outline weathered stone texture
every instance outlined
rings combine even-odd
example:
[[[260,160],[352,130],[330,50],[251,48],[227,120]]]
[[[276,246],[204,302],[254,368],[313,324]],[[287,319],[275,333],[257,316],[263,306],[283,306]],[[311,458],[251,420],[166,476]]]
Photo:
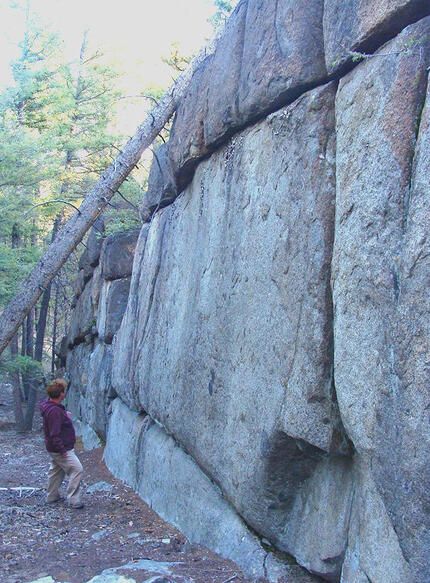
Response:
[[[266,112],[292,101],[311,86],[322,82],[326,75],[323,40],[323,8],[324,0],[287,0],[280,2],[268,2],[264,0],[249,0],[247,10],[242,59],[240,65],[240,81],[237,101],[242,125]]]
[[[67,393],[67,406],[76,417],[81,418],[82,414],[81,407],[81,398],[85,397],[88,386],[89,362],[93,346],[82,343],[75,347],[68,352],[66,367],[70,374],[70,380]]]
[[[102,275],[105,280],[111,280],[129,277],[132,272],[134,253],[139,231],[134,230],[122,233],[117,233],[106,238],[103,244],[100,261],[102,270]]]
[[[238,95],[240,80],[247,10],[248,2],[241,2],[227,23],[222,35],[218,42],[216,51],[207,68],[207,74],[205,78],[206,86],[206,96],[205,109],[202,126],[204,130],[204,145],[214,147],[232,133],[238,125],[240,120]]]
[[[156,215],[149,230],[140,267],[139,299],[127,311],[115,345],[114,386],[121,397],[132,406],[139,405],[164,424],[219,484],[248,522],[269,538],[281,538],[280,546],[291,552],[287,538],[279,534],[278,523],[287,522],[296,496],[329,452],[342,453],[340,420],[332,397],[330,265],[334,215],[333,199],[334,121],[333,111],[335,87],[330,85],[313,92],[237,138],[198,169],[193,185],[171,206]],[[133,353],[121,349],[123,340],[136,346]],[[340,566],[333,561],[326,570],[340,572]],[[335,545],[340,557],[346,543]],[[287,464],[281,454],[291,454]],[[185,418],[193,418],[193,424],[184,423]],[[339,536],[328,531],[327,538]]]
[[[168,147],[168,152],[172,164],[172,168],[178,187],[178,191],[182,190],[190,181],[196,166],[200,159],[208,153],[204,140],[203,126],[205,117],[207,113],[207,105],[208,77],[213,57],[212,55],[207,57],[195,72],[190,83],[188,90],[179,104],[172,126]]]
[[[276,581],[282,576],[293,583],[312,583],[317,581],[297,566],[283,563],[263,549],[259,540],[247,527],[223,496],[217,485],[204,474],[192,458],[163,429],[148,417],[132,412],[117,398],[113,403],[113,412],[109,425],[108,441],[104,458],[112,472],[138,491],[144,500],[161,516],[181,529],[192,542],[211,546],[218,553],[234,560],[252,577],[266,576],[271,581]],[[199,521],[194,520],[196,516],[200,517]]]
[[[110,403],[115,396],[111,386],[112,350],[110,346],[107,346],[102,343],[98,343],[92,352],[88,364],[88,383],[85,401],[81,403],[82,413],[82,420],[94,429],[98,435],[104,439],[106,435],[108,416],[110,412]]]
[[[324,57],[322,24],[323,12],[323,0],[287,0],[283,2],[267,2],[260,0],[241,1],[228,21],[213,56],[208,57],[193,77],[189,90],[179,105],[175,118],[168,147],[180,191],[188,184],[198,162],[232,134],[263,115],[294,100],[300,93],[322,81],[326,76]]]
[[[97,327],[99,338],[105,343],[110,344],[121,323],[123,315],[125,311],[129,294],[130,284],[130,277],[106,282],[102,286],[99,304],[99,310],[97,316]]]
[[[134,411],[141,411],[134,377],[135,369],[129,364],[136,361],[139,348],[139,344],[135,342],[135,325],[137,321],[145,326],[145,311],[149,307],[140,303],[140,289],[149,283],[152,277],[156,277],[156,273],[146,272],[143,266],[145,248],[150,226],[146,224],[141,230],[137,243],[135,251],[134,269],[131,279],[128,304],[121,325],[122,330],[133,330],[133,334],[127,335],[122,332],[120,341],[116,335],[112,344],[117,363],[123,363],[112,368],[112,383],[114,387],[121,387],[123,401]]]
[[[176,198],[178,191],[167,144],[161,144],[155,152],[148,179],[148,188],[143,198],[141,206],[141,214],[145,223],[149,220],[154,211],[171,203]]]
[[[409,24],[413,23],[423,16],[430,14],[430,4],[427,0],[358,0],[325,0],[324,7],[324,28],[325,58],[328,71],[332,73],[342,68],[347,62],[351,62],[351,51],[372,52],[389,39],[393,37]]]
[[[103,217],[99,217],[95,222],[93,227],[90,231],[87,241],[88,260],[91,267],[95,268],[98,264],[99,260],[104,237],[105,220]]]
[[[336,104],[337,120],[337,166],[336,239],[333,262],[333,280],[335,315],[335,367],[336,389],[342,417],[348,434],[360,454],[371,461],[372,475],[405,557],[415,567],[415,581],[425,583],[423,572],[428,543],[429,522],[424,508],[429,505],[427,449],[430,438],[428,426],[429,379],[423,356],[429,348],[429,331],[425,314],[428,309],[427,231],[429,224],[428,205],[423,203],[423,192],[428,191],[428,155],[424,153],[428,136],[426,129],[428,112],[424,111],[416,160],[412,166],[417,130],[425,97],[430,38],[430,18],[408,28],[380,51],[386,55],[362,64],[341,82]],[[423,38],[422,53],[404,53],[402,47]]]
[[[120,399],[115,399],[112,404],[112,415],[108,427],[107,443],[104,453],[104,459],[107,465],[116,476],[135,490],[138,484],[138,463],[140,448],[140,438],[143,430],[147,422],[146,416],[133,412],[121,403]]]
[[[68,336],[69,347],[84,340],[85,337],[92,334],[92,330],[95,323],[95,315],[92,302],[92,290],[91,281],[89,281],[79,297],[75,306]]]

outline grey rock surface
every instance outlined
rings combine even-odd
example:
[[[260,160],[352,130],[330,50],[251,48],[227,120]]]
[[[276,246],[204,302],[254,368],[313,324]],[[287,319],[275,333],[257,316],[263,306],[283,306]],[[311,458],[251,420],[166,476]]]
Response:
[[[87,388],[85,392],[85,400],[81,402],[81,411],[82,419],[96,431],[99,437],[105,439],[106,433],[108,416],[110,413],[110,404],[116,394],[112,389],[111,380],[112,360],[113,356],[111,346],[98,342],[92,351],[88,361]]]
[[[75,295],[76,299],[80,296],[85,286],[85,279],[84,270],[80,269],[78,273],[78,274],[73,282],[73,291]]]
[[[141,206],[141,213],[145,221],[149,220],[155,210],[163,207],[171,203],[176,197],[178,192],[171,161],[169,154],[169,146],[166,144],[161,144],[154,153],[153,163],[152,163],[148,179],[148,189],[144,196]]]
[[[263,565],[266,555],[257,538],[252,535],[236,513],[223,498],[219,489],[197,466],[193,459],[182,450],[174,440],[154,423],[146,430],[139,458],[139,479],[137,490],[144,500],[161,516],[181,528],[191,542],[209,544],[218,553],[235,561],[244,568],[249,575],[256,577],[264,575]],[[200,527],[195,520],[195,516],[199,516]]]
[[[91,278],[93,270],[93,268],[90,263],[88,250],[86,247],[79,259],[78,265],[79,269],[83,271],[84,284],[86,284],[89,279]]]
[[[330,85],[314,91],[237,138],[205,164],[200,165],[191,187],[170,207],[155,216],[148,233],[138,273],[133,274],[132,288],[139,288],[139,299],[129,306],[115,343],[114,390],[133,408],[137,400],[141,407],[162,423],[220,486],[249,524],[285,550],[292,552],[289,536],[278,533],[280,524],[289,524],[297,491],[304,497],[317,495],[304,487],[328,454],[348,453],[332,392],[330,266],[334,219],[333,112],[335,87]],[[335,529],[326,531],[327,545],[333,544],[339,557],[346,543]],[[136,347],[132,353],[122,347],[123,339]],[[336,511],[331,525],[343,524]],[[339,572],[338,564],[326,568]],[[335,479],[330,484],[336,497]],[[193,424],[182,422],[191,416]]]
[[[85,398],[88,386],[88,379],[90,371],[90,366],[89,366],[91,354],[93,349],[92,345],[82,343],[68,351],[66,362],[66,368],[69,373],[70,379],[67,392],[66,403],[67,409],[71,411],[74,417],[81,420],[86,424],[85,409]]]
[[[102,217],[98,217],[89,233],[86,245],[87,245],[88,259],[90,266],[94,268],[98,265],[102,246],[104,238],[105,219]]]
[[[130,287],[130,277],[109,281],[105,281],[101,289],[97,319],[97,327],[99,338],[105,343],[110,344],[121,323],[123,315],[125,311]]]
[[[87,493],[90,494],[96,492],[112,492],[113,489],[113,485],[107,482],[103,481],[99,481],[87,487]]]
[[[324,32],[325,54],[327,69],[331,73],[342,69],[346,63],[351,62],[351,52],[356,51],[367,53],[372,52],[386,41],[395,36],[405,27],[426,15],[430,14],[430,6],[427,0],[379,0],[375,2],[371,0],[325,0],[324,7]],[[413,48],[409,46],[405,48]]]
[[[392,583],[401,583],[415,580],[410,568],[403,555],[398,538],[384,504],[373,480],[369,461],[359,460],[355,468],[354,482],[355,486],[348,539],[349,543],[342,569],[341,583],[345,583],[365,581]]]
[[[205,117],[207,113],[207,102],[208,78],[210,74],[213,55],[206,58],[195,72],[186,93],[178,106],[173,122],[168,146],[169,156],[171,160],[172,166],[179,193],[188,183],[191,179],[197,164],[208,152],[205,144],[203,126]]]
[[[115,399],[112,404],[112,414],[109,421],[106,447],[104,453],[104,459],[108,468],[120,479],[125,483],[136,490],[139,478],[138,469],[138,461],[140,449],[140,440],[148,421],[145,415],[132,411],[122,403],[120,399]]]
[[[73,420],[76,433],[76,435],[80,437],[82,441],[82,444],[85,450],[89,451],[104,446],[100,438],[92,427],[86,423],[82,422],[80,419],[76,418]],[[79,408],[81,405],[81,400],[79,400]],[[72,409],[74,409],[72,404]]]
[[[428,308],[428,239],[424,233],[429,224],[428,207],[423,201],[424,192],[428,192],[428,143],[428,104],[422,114],[426,90],[430,35],[430,18],[408,28],[396,39],[380,50],[388,56],[362,64],[341,82],[336,104],[337,120],[337,169],[336,236],[333,261],[333,280],[335,315],[335,367],[336,389],[343,421],[348,433],[360,455],[371,460],[372,476],[397,536],[404,556],[415,568],[414,581],[425,583],[428,571],[427,557],[429,524],[425,508],[429,505],[427,450],[430,434],[425,411],[430,398],[428,370],[424,364],[430,337],[425,313]],[[400,48],[418,38],[424,39],[423,53],[405,54]],[[417,127],[420,131],[417,148]]]
[[[112,368],[112,387],[120,386],[122,390],[122,398],[132,410],[137,411],[141,409],[139,402],[138,393],[135,389],[134,372],[134,368],[129,364],[136,360],[139,349],[139,345],[135,344],[135,334],[127,335],[123,333],[120,340],[115,335],[112,344],[113,353],[117,356],[117,362],[121,361],[124,365],[120,365]],[[156,277],[155,273],[147,273],[143,267],[143,263],[145,259],[144,254],[149,231],[149,225],[145,224],[141,230],[139,236],[136,246],[135,253],[133,274],[131,279],[128,304],[121,323],[123,330],[129,329],[130,330],[134,329],[136,316],[144,325],[145,321],[145,306],[141,306],[139,289],[147,284],[151,277]]]
[[[85,337],[91,333],[93,327],[96,323],[92,300],[92,290],[91,279],[86,285],[78,299],[74,311],[69,330],[68,341],[70,347],[83,341]]]
[[[240,122],[238,93],[241,73],[245,31],[248,1],[241,1],[227,22],[222,35],[218,42],[216,51],[207,69],[208,70],[205,80],[205,89],[203,105],[205,109],[202,121],[202,126],[204,133],[204,146],[213,148],[231,135],[238,126]]]
[[[323,41],[323,0],[290,0],[283,2],[266,2],[262,0],[242,0],[229,19],[219,40],[215,53],[206,59],[194,76],[187,94],[180,103],[175,118],[168,147],[170,156],[180,191],[189,183],[197,163],[218,145],[226,141],[231,135],[260,117],[292,101],[305,90],[322,82],[326,75]]]
[[[280,576],[295,576],[291,580],[298,583],[314,580],[297,566],[286,564],[264,550],[256,536],[252,534],[228,502],[224,499],[218,486],[209,479],[190,456],[158,424],[131,411],[117,398],[113,405],[113,413],[109,426],[108,444],[105,453],[105,460],[111,471],[135,488],[145,501],[161,516],[181,528],[191,542],[207,545],[223,556],[234,560],[252,577],[262,576],[266,573],[271,581],[277,581]],[[132,452],[126,456],[125,451]]]
[[[249,0],[247,9],[242,58],[240,64],[240,80],[237,101],[241,125],[244,125],[266,113],[290,102],[312,86],[322,84],[327,75],[324,57],[323,26],[323,12],[324,0],[286,0],[282,2],[268,2],[264,0]]]
[[[127,277],[131,275],[135,248],[139,232],[138,230],[116,233],[106,238],[103,244],[100,261],[101,263],[102,275],[105,280],[113,280]]]

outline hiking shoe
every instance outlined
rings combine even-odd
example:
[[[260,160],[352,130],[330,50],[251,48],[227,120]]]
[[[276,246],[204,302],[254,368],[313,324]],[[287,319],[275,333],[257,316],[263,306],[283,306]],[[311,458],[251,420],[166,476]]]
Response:
[[[69,504],[69,507],[72,509],[80,509],[84,508],[84,504],[82,503],[78,503],[74,504]]]
[[[64,498],[60,496],[54,499],[47,499],[46,502],[48,504],[54,504],[63,501],[64,499]]]

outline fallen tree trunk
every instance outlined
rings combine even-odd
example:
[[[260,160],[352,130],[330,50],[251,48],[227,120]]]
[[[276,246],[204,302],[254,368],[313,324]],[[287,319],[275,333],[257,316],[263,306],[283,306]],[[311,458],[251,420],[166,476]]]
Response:
[[[112,197],[138,162],[143,153],[152,143],[175,112],[177,104],[185,93],[194,72],[207,55],[213,52],[216,40],[203,49],[150,113],[134,135],[126,144],[117,158],[102,175],[91,191],[85,198],[78,211],[66,222],[31,273],[23,283],[20,290],[7,306],[0,317],[0,355],[11,340],[26,316],[88,230],[105,208]]]

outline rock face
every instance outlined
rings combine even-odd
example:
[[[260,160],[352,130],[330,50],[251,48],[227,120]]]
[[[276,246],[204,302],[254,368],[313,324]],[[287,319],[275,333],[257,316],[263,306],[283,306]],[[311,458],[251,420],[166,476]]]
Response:
[[[371,0],[325,0],[324,7],[324,33],[325,55],[327,70],[332,73],[343,68],[345,64],[351,61],[351,52],[355,51],[368,53],[373,51],[402,30],[406,25],[414,22],[426,15],[430,15],[430,6],[427,0],[379,0],[375,3]],[[408,45],[404,48],[412,49],[413,45]]]
[[[89,278],[77,298],[68,336],[67,368],[70,378],[68,397],[68,407],[77,418],[87,425],[82,433],[84,444],[86,435],[90,435],[89,427],[101,438],[105,439],[110,404],[115,395],[111,382],[112,354],[111,341],[120,324],[127,304],[134,253],[138,232],[121,233],[107,237],[100,237],[100,223],[90,232],[87,247],[80,262],[78,281],[82,282],[83,265],[88,270]],[[96,442],[91,437],[91,444]],[[75,289],[80,289],[78,284]]]
[[[427,352],[429,337],[422,316],[427,307],[426,279],[430,273],[425,269],[428,244],[421,227],[429,216],[422,206],[423,180],[428,180],[428,155],[422,155],[428,135],[425,129],[428,122],[428,103],[423,111],[427,80],[425,69],[429,63],[429,18],[406,30],[382,50],[390,55],[380,62],[376,59],[359,67],[341,82],[337,99],[337,162],[336,241],[333,260],[333,272],[335,315],[335,356],[336,388],[342,415],[348,433],[359,453],[372,460],[372,475],[397,534],[405,557],[412,564],[421,565],[428,546],[425,508],[430,500],[426,486],[430,477],[425,460],[429,435],[425,427],[426,408],[430,394],[421,354]],[[397,54],[402,47],[414,43],[423,38],[422,52]],[[410,512],[405,516],[405,505],[415,499]],[[411,531],[421,535],[417,539],[409,537]],[[366,125],[358,121],[366,118]],[[407,452],[414,452],[412,460]]]
[[[103,242],[99,260],[82,258],[74,319],[69,334],[68,368],[73,379],[70,398],[76,413],[101,436],[107,431],[106,463],[164,517],[183,529],[188,537],[236,560],[254,577],[265,575],[272,580],[362,583],[428,583],[430,537],[429,402],[429,262],[430,90],[427,85],[430,55],[429,3],[416,0],[381,1],[377,7],[366,0],[291,2],[240,1],[215,51],[195,74],[186,97],[178,106],[170,141],[159,150],[142,207],[148,222],[139,233]],[[377,51],[360,62],[352,61],[351,51]],[[329,73],[340,80],[327,82]]]

